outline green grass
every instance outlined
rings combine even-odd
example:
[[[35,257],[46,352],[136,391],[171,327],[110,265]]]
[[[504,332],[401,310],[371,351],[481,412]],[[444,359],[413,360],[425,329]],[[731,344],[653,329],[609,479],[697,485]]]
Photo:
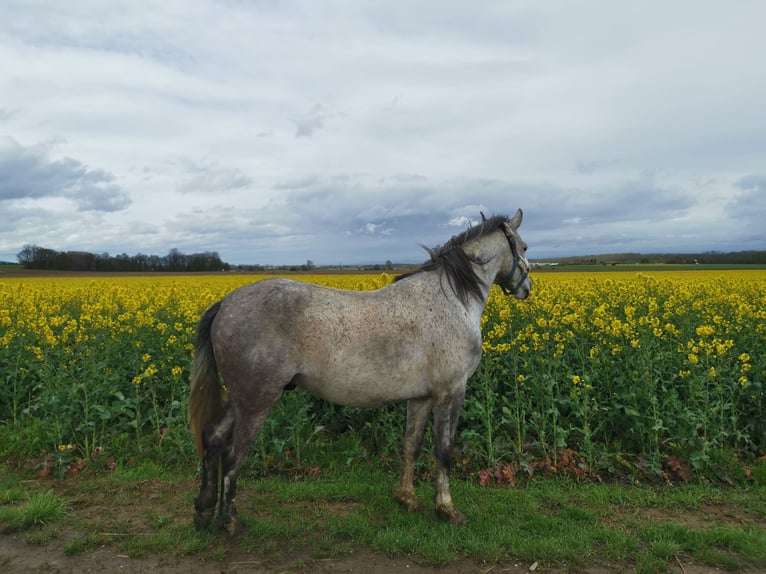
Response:
[[[0,523],[2,530],[13,531],[24,530],[34,526],[42,526],[61,519],[65,512],[66,500],[50,491],[36,492],[19,496],[18,487],[13,487],[0,493],[0,500],[2,504],[0,508]]]
[[[245,487],[258,493],[240,512],[256,542],[317,539],[317,532],[335,542],[367,546],[386,553],[420,555],[433,564],[447,564],[463,556],[479,561],[523,560],[545,564],[584,567],[594,563],[643,564],[644,571],[658,564],[671,565],[679,553],[715,565],[766,565],[766,534],[763,530],[766,514],[762,511],[766,495],[763,489],[730,489],[724,492],[708,486],[688,486],[665,489],[575,483],[565,480],[539,480],[518,489],[485,488],[456,480],[453,495],[472,519],[467,528],[456,528],[437,522],[432,514],[412,515],[399,510],[389,495],[393,477],[359,474],[352,479],[291,482],[285,483],[277,478],[253,482]],[[722,517],[722,525],[716,526],[715,505],[722,505],[725,498],[728,512],[734,509],[741,520],[731,523]],[[428,500],[432,494],[429,485],[420,487],[421,499]],[[761,511],[749,515],[756,502]],[[709,505],[707,518],[698,515]],[[684,524],[683,517],[695,519]],[[680,514],[681,522],[672,520]]]
[[[46,544],[45,531],[79,533],[62,551],[72,556],[106,544],[134,558],[158,554],[177,556],[193,554],[212,561],[225,561],[232,551],[254,552],[266,557],[292,553],[314,559],[331,559],[348,555],[363,547],[392,555],[411,555],[434,565],[446,565],[458,560],[498,563],[537,562],[542,566],[582,569],[595,565],[661,573],[680,561],[700,563],[727,569],[766,569],[766,488],[757,485],[719,488],[708,484],[661,487],[584,483],[558,478],[522,482],[518,488],[483,487],[463,480],[453,480],[453,498],[472,521],[465,527],[454,527],[438,521],[433,512],[431,483],[420,483],[417,492],[429,510],[422,514],[409,514],[395,504],[392,494],[398,477],[375,464],[366,463],[340,471],[323,473],[319,478],[297,479],[281,476],[241,481],[238,499],[239,515],[247,531],[234,541],[218,531],[195,532],[191,524],[191,509],[196,487],[192,468],[176,470],[150,465],[75,479],[31,481],[9,472],[0,485],[0,529],[34,533],[38,544]],[[92,511],[109,504],[109,513]]]

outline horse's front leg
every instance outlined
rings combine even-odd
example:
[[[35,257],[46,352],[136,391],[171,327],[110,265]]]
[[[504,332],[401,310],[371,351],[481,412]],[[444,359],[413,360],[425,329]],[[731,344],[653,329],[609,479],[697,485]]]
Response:
[[[397,501],[405,508],[410,511],[422,511],[424,506],[417,497],[414,488],[414,481],[415,465],[420,452],[426,423],[432,407],[432,402],[430,398],[423,399],[410,399],[407,404],[407,422],[404,440],[403,457],[403,466],[401,479],[395,495]]]
[[[437,465],[435,481],[435,507],[437,515],[452,524],[461,525],[465,524],[469,521],[460,511],[455,508],[450,492],[449,475],[452,459],[453,444],[460,412],[464,398],[464,392],[434,407],[434,433],[436,461]]]

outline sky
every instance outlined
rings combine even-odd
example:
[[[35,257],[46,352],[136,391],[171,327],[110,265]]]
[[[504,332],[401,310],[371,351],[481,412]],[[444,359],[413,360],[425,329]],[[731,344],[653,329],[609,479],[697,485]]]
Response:
[[[0,260],[13,261],[24,245],[115,254],[217,251],[223,260],[235,264],[299,264],[310,260],[319,265],[422,261],[428,257],[421,246],[438,246],[488,215],[525,211],[521,230],[530,259],[622,252],[686,252],[766,250],[766,2],[693,0],[626,2],[607,0],[408,1],[144,0],[3,0],[0,6]]]

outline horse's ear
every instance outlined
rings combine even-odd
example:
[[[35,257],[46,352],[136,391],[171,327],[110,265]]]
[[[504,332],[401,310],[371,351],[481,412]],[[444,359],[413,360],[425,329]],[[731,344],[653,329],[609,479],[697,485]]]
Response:
[[[518,228],[521,224],[523,216],[523,213],[521,209],[518,209],[515,215],[511,218],[510,222],[511,224],[514,229],[518,229]]]
[[[486,222],[487,220],[486,216],[485,215],[481,210],[480,213],[482,218],[482,222]]]

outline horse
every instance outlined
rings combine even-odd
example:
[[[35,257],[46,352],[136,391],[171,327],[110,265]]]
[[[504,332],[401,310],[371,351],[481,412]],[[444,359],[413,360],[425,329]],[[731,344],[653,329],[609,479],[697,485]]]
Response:
[[[408,401],[401,476],[394,498],[408,511],[423,511],[412,484],[427,420],[432,412],[435,459],[435,509],[437,516],[453,524],[465,524],[468,518],[454,506],[450,491],[449,474],[455,433],[468,379],[477,368],[482,354],[481,316],[494,283],[508,296],[525,299],[531,292],[527,246],[518,233],[523,214],[520,208],[512,218],[505,216],[482,217],[482,222],[429,252],[431,258],[417,269],[400,275],[388,285],[375,291],[348,291],[317,286],[285,278],[267,278],[235,290],[207,309],[198,323],[187,413],[201,463],[201,487],[194,503],[194,525],[199,530],[209,527],[219,504],[218,525],[234,536],[241,528],[235,504],[237,475],[270,411],[287,388],[301,387],[332,403],[355,407],[377,407],[400,401]]]

